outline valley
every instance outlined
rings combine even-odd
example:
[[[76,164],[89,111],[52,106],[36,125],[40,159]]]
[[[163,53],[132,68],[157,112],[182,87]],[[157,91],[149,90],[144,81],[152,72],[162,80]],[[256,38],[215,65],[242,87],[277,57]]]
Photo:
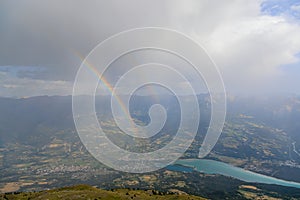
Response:
[[[149,189],[158,190],[165,193],[176,190],[207,198],[220,199],[224,197],[242,199],[247,195],[253,195],[258,193],[271,195],[273,198],[300,197],[300,190],[295,188],[255,183],[249,183],[229,177],[216,174],[205,174],[194,170],[182,171],[173,170],[167,167],[155,172],[143,174],[132,174],[116,171],[103,165],[90,155],[81,142],[72,123],[72,113],[69,104],[70,97],[36,97],[36,98],[13,100],[1,99],[10,103],[15,100],[15,106],[8,106],[2,103],[2,111],[6,110],[6,115],[0,115],[0,136],[1,140],[0,153],[0,192],[39,191],[79,184],[87,184],[103,189],[122,188]],[[293,137],[286,131],[262,121],[258,123],[256,117],[246,114],[237,114],[229,109],[228,117],[221,136],[213,150],[206,158],[230,164],[247,170],[289,181],[300,182],[300,176],[299,159],[296,152],[298,143],[293,143],[298,139]],[[163,130],[157,137],[153,137],[149,141],[126,137],[111,119],[105,108],[106,100],[98,102],[99,110],[99,119],[103,116],[101,123],[110,139],[119,146],[127,150],[147,152],[161,147],[168,143],[172,138],[177,126],[178,120],[176,108],[168,110],[170,118]],[[189,149],[184,154],[181,159],[197,158],[199,149],[205,132],[207,128],[209,115],[205,95],[198,98],[203,112],[203,119],[200,123],[198,134]],[[145,111],[153,102],[145,100],[141,97],[136,97],[137,105],[132,111],[134,118],[141,123],[147,123],[148,117]],[[47,107],[52,106],[51,112],[36,113],[32,112],[24,116],[17,114],[23,110],[22,104],[26,104],[26,109],[35,110],[41,110],[41,107]],[[171,96],[168,100],[162,99],[163,103],[176,107],[176,103]],[[250,191],[242,185],[249,185],[260,189]],[[14,126],[13,120],[20,121],[25,120],[18,127]],[[36,104],[37,99],[43,103]]]

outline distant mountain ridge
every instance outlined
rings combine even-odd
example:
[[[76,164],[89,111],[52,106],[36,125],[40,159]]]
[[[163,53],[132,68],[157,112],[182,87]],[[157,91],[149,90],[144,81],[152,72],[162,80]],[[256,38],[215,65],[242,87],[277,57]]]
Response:
[[[16,99],[10,98],[0,98],[0,144],[6,141],[12,141],[19,140],[24,143],[29,135],[36,134],[38,127],[45,126],[53,128],[58,130],[67,128],[74,129],[74,125],[72,113],[72,96],[38,96],[34,97]],[[227,102],[227,120],[237,115],[243,115],[252,117],[254,121],[260,122],[272,127],[284,130],[292,139],[296,141],[296,146],[300,145],[300,97],[296,96],[288,97],[250,97],[246,98],[229,96]],[[201,120],[207,122],[210,117],[208,112],[210,108],[209,103],[210,99],[208,94],[198,95],[201,113]],[[148,106],[152,103],[150,98],[146,96],[133,96],[134,102],[133,109],[143,109],[146,113]],[[100,108],[101,112],[107,113],[110,108],[110,100],[108,96],[96,96],[96,108]],[[165,105],[169,106],[175,103],[175,96],[165,95],[160,98]]]

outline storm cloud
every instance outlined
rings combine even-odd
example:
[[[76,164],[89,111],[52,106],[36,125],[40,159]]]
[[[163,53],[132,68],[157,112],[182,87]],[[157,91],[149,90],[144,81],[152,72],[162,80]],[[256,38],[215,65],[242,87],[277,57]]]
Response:
[[[152,1],[142,0],[134,0],[86,1],[82,0],[74,1],[68,0],[64,1],[54,0],[39,1],[35,0],[16,1],[12,0],[2,0],[0,4],[0,60],[1,82],[0,91],[3,96],[18,96],[18,83],[25,87],[31,88],[34,81],[39,81],[38,84],[48,83],[52,85],[47,94],[71,94],[71,86],[81,62],[78,53],[85,56],[99,43],[113,34],[132,28],[153,26],[171,28],[189,35],[201,44],[220,68],[228,92],[255,92],[259,91],[300,92],[298,86],[300,82],[295,78],[295,74],[299,73],[300,32],[299,19],[289,16],[287,12],[272,14],[264,12],[261,7],[264,1],[258,0],[241,1],[233,0],[226,1],[206,0],[202,1],[156,0]],[[41,92],[37,91],[31,94],[29,88],[27,96],[46,93],[41,85]],[[298,5],[294,4],[289,6],[295,12]],[[7,87],[15,84],[9,90]],[[17,67],[18,71],[11,69]],[[23,91],[19,96],[25,95]]]

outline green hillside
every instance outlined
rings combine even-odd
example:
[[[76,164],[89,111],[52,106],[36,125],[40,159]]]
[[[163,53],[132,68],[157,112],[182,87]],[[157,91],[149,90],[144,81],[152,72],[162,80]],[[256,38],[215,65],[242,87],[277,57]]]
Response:
[[[117,189],[112,191],[102,190],[91,186],[85,185],[76,185],[78,186],[67,187],[56,189],[44,191],[36,192],[29,192],[10,194],[2,194],[0,197],[1,200],[7,199],[11,200],[16,199],[25,200],[32,199],[30,200],[39,199],[57,200],[60,199],[70,200],[79,199],[85,199],[83,200],[89,199],[93,200],[98,199],[104,199],[108,200],[113,199],[115,200],[120,199],[134,199],[138,200],[165,199],[170,200],[174,199],[185,200],[189,199],[190,200],[194,199],[195,200],[204,200],[205,198],[189,195],[179,191],[174,191],[167,194],[164,194],[160,192],[151,190],[144,191],[144,190]]]

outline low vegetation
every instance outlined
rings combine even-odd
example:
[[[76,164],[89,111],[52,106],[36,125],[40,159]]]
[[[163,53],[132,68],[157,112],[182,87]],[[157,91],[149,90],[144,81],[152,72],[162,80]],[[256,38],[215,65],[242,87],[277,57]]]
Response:
[[[63,199],[67,200],[82,199],[86,200],[87,199],[95,200],[102,199],[108,200],[112,199],[116,200],[117,199],[134,199],[139,200],[164,199],[171,200],[175,199],[182,200],[204,200],[205,198],[189,195],[182,193],[173,192],[163,193],[159,191],[151,190],[141,190],[125,189],[103,190],[91,186],[85,185],[78,185],[76,186],[66,187],[58,189],[36,192],[11,193],[7,194],[2,194],[0,197],[1,200],[7,199],[10,200],[18,199],[22,200],[35,199],[43,199],[54,200]]]

